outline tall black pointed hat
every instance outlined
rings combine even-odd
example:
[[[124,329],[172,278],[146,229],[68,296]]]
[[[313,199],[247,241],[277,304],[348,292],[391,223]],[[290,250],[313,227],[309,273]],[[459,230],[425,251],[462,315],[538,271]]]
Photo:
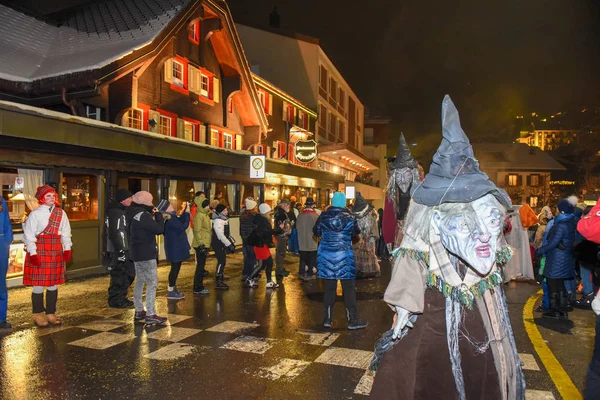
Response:
[[[403,133],[400,134],[399,144],[395,160],[389,167],[391,170],[403,168],[417,168],[418,164],[412,155],[404,137]]]
[[[363,196],[362,196],[360,192],[357,192],[355,198],[354,205],[352,209],[352,212],[356,213],[364,210],[371,205],[366,200]]]
[[[491,181],[487,175],[480,170],[478,162],[475,158],[472,147],[460,124],[459,114],[454,104],[447,94],[442,102],[442,127],[443,139],[434,157],[429,171],[421,185],[413,185],[412,192],[412,197],[415,202],[430,206],[436,206],[442,203],[464,203],[473,201],[491,193],[507,208],[511,208],[511,200],[504,190],[500,189]]]

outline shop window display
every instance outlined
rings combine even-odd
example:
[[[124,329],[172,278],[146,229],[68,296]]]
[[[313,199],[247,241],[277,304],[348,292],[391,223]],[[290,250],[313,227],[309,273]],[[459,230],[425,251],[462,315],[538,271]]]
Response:
[[[62,179],[62,205],[63,209],[67,214],[70,221],[87,220],[94,220],[98,219],[98,178],[94,175],[85,175],[65,173]]]

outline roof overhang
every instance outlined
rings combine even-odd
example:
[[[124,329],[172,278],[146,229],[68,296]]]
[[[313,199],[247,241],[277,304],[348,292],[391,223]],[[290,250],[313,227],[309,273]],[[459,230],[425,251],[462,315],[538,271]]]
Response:
[[[371,159],[346,143],[342,143],[340,144],[330,145],[319,147],[319,157],[324,159],[329,162],[342,166],[346,168],[358,171],[367,171],[379,169],[379,161]]]

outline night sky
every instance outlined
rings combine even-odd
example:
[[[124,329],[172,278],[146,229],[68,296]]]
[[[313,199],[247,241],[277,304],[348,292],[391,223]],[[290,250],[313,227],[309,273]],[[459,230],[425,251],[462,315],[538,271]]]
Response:
[[[434,136],[439,144],[440,105],[444,94],[449,93],[459,109],[465,130],[473,140],[511,141],[514,130],[512,125],[514,116],[533,112],[550,113],[600,104],[600,0],[514,0],[492,1],[470,0],[451,1],[347,0],[228,0],[235,21],[259,26],[268,24],[268,16],[275,4],[278,8],[282,28],[320,38],[324,49],[373,115],[385,115],[393,119],[395,129],[403,130],[409,141],[422,142],[425,137]],[[84,0],[1,0],[36,7],[43,12],[56,11],[59,7],[88,2]]]

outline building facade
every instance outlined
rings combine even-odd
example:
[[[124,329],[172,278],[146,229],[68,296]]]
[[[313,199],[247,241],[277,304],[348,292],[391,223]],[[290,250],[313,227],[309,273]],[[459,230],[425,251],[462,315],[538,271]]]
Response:
[[[533,131],[522,131],[520,138],[516,140],[519,143],[537,147],[544,151],[551,151],[563,146],[567,146],[573,143],[577,140],[577,130],[535,130]]]
[[[220,192],[229,205],[233,237],[238,237],[237,215],[245,197],[252,196],[261,201],[273,202],[292,187],[308,195],[325,198],[345,181],[343,176],[303,165],[289,159],[267,158],[265,178],[250,179],[250,157],[253,151],[282,137],[269,116],[248,65],[235,26],[225,2],[218,0],[131,0],[139,3],[137,8],[109,0],[100,7],[85,6],[61,15],[58,23],[48,23],[0,5],[0,17],[12,23],[1,26],[0,31],[5,37],[3,52],[11,56],[0,60],[0,179],[16,234],[11,250],[9,285],[19,284],[24,258],[21,224],[38,202],[33,198],[36,187],[44,183],[54,186],[71,221],[73,238],[73,260],[66,269],[69,278],[103,271],[104,213],[107,201],[120,188],[150,191],[156,199],[168,199],[177,204],[193,199],[195,192],[202,190],[211,198]],[[23,31],[38,32],[38,51],[30,52]],[[103,7],[112,7],[117,13],[107,13]]]
[[[320,46],[318,39],[273,28],[259,28],[238,24],[237,28],[253,72],[296,98],[316,113],[315,138],[319,145],[318,149],[319,169],[345,175],[346,185],[361,184],[368,181],[373,188],[376,180],[372,179],[373,172],[380,168],[379,162],[364,154],[364,106],[327,55]],[[383,200],[383,190],[363,190],[367,195],[369,200]]]

